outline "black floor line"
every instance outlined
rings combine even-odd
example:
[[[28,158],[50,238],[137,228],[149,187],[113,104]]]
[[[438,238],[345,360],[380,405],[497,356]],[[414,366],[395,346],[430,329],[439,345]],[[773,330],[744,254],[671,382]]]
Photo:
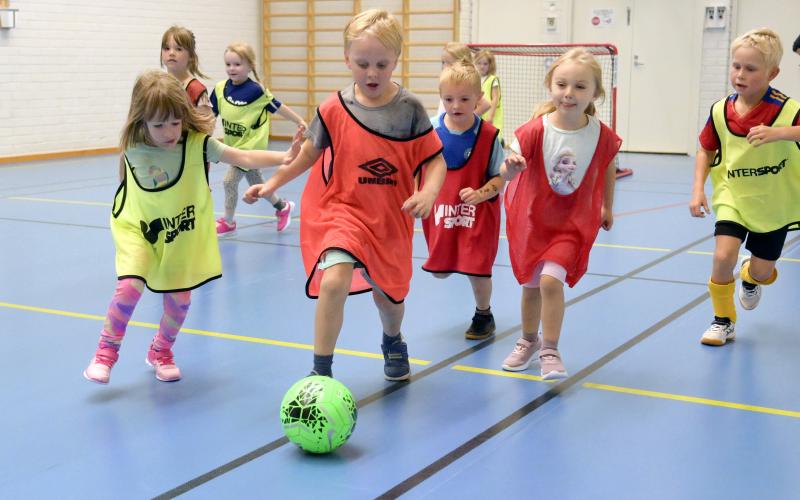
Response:
[[[620,355],[647,338],[690,310],[708,299],[708,293],[705,292],[694,299],[592,363],[515,411],[500,421],[481,432],[448,453],[404,480],[377,497],[381,499],[394,499],[408,492],[465,455],[483,444],[559,395],[574,386],[599,369]]]
[[[448,453],[391,488],[376,498],[383,499],[394,499],[406,493],[459,459],[486,442],[562,393],[574,386],[622,354],[649,337],[709,298],[708,293],[704,292],[680,308],[674,311],[605,355],[555,386],[495,424],[491,426]],[[800,235],[784,243],[784,250],[800,239]]]
[[[173,498],[188,492],[218,477],[269,453],[289,442],[287,438],[281,437],[231,461],[196,477],[176,487],[154,497],[159,500]],[[361,408],[436,372],[471,354],[475,353],[499,340],[503,339],[519,330],[522,325],[516,325],[490,338],[476,344],[452,356],[430,366],[417,373],[413,374],[409,382],[394,384],[363,398],[357,402],[357,406]],[[594,288],[566,302],[565,307],[573,305],[634,276],[711,238],[711,235],[707,235],[627,273],[602,285]],[[582,374],[583,370],[578,372],[576,376]]]

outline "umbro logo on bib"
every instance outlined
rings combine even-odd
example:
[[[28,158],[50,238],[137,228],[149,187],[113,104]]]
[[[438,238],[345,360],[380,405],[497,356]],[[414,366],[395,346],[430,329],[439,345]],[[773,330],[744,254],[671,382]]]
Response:
[[[381,158],[359,165],[358,167],[372,174],[372,177],[359,177],[358,180],[359,184],[372,184],[397,186],[397,181],[391,178],[392,175],[398,172],[398,169],[386,160]]]

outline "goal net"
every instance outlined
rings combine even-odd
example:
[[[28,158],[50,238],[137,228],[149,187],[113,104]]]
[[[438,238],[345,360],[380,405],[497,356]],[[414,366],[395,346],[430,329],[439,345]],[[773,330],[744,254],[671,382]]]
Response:
[[[475,53],[484,49],[492,52],[496,58],[497,74],[499,79],[504,117],[504,127],[503,134],[506,144],[512,144],[515,129],[530,119],[534,111],[540,104],[549,99],[549,95],[544,85],[545,75],[552,63],[561,55],[574,48],[581,48],[592,54],[601,66],[605,93],[605,99],[596,101],[598,118],[615,131],[616,113],[617,52],[616,46],[608,44],[556,44],[552,45],[540,44],[535,45],[497,44],[468,44]]]

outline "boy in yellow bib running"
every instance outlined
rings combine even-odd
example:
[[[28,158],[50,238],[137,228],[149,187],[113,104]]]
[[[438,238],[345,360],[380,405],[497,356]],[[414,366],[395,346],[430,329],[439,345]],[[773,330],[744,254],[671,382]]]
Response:
[[[800,104],[768,85],[778,74],[782,51],[780,39],[773,31],[763,28],[746,33],[733,41],[731,48],[730,82],[736,93],[714,103],[707,123],[700,135],[700,149],[697,155],[692,197],[689,208],[692,216],[703,217],[710,212],[704,189],[706,178],[711,175],[713,190],[711,202],[717,220],[714,233],[716,241],[711,278],[708,285],[715,318],[701,338],[702,344],[720,346],[735,338],[736,307],[734,303],[735,277],[733,273],[742,243],[752,255],[742,263],[739,275],[742,281],[738,296],[743,309],[752,310],[759,304],[763,285],[772,284],[777,278],[776,262],[780,256],[789,229],[797,229],[800,216],[800,148],[796,141],[800,141]]]

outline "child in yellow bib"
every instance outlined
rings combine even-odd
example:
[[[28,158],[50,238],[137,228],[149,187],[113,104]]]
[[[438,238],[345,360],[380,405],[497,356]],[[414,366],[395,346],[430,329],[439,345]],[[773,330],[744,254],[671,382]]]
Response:
[[[214,223],[213,208],[205,165],[207,161],[233,162],[253,168],[276,165],[293,158],[299,150],[299,134],[290,153],[263,151],[244,151],[229,147],[209,137],[214,127],[214,116],[200,112],[192,106],[180,82],[168,73],[150,70],[139,77],[133,89],[129,115],[121,136],[121,183],[115,195],[110,221],[116,252],[117,287],[107,314],[97,350],[84,375],[89,381],[107,384],[128,323],[145,286],[163,295],[164,312],[156,335],[146,356],[147,363],[154,367],[157,380],[174,382],[182,377],[174,361],[171,349],[188,312],[191,290],[221,276],[221,263]]]
[[[241,149],[266,149],[269,141],[271,118],[271,114],[275,113],[295,123],[300,130],[304,131],[307,125],[303,119],[287,105],[277,100],[261,82],[256,71],[254,50],[250,45],[243,43],[234,43],[227,47],[224,54],[225,67],[229,79],[218,82],[213,91],[210,100],[213,112],[221,117],[225,144]],[[223,180],[225,196],[224,215],[217,220],[216,231],[221,238],[233,235],[236,230],[235,211],[238,201],[238,186],[244,176],[250,185],[259,184],[264,182],[261,172],[257,169],[249,169],[241,165],[231,164]],[[276,228],[279,233],[290,226],[294,202],[273,194],[267,201],[275,207]],[[248,77],[252,73],[254,80]]]
[[[701,337],[702,344],[720,346],[735,338],[736,307],[734,303],[735,277],[733,273],[742,243],[752,255],[742,262],[739,276],[742,282],[738,296],[743,309],[752,310],[759,304],[763,285],[769,285],[777,279],[776,262],[780,256],[789,229],[797,229],[800,220],[800,137],[800,104],[768,85],[778,75],[782,49],[780,39],[773,31],[763,28],[748,32],[735,40],[731,47],[730,81],[735,93],[715,103],[712,107],[709,119],[700,136],[701,147],[697,155],[692,197],[689,208],[692,216],[703,217],[710,212],[704,189],[705,182],[710,173],[713,189],[711,204],[716,216],[715,237],[716,242],[709,288],[715,319]]]

